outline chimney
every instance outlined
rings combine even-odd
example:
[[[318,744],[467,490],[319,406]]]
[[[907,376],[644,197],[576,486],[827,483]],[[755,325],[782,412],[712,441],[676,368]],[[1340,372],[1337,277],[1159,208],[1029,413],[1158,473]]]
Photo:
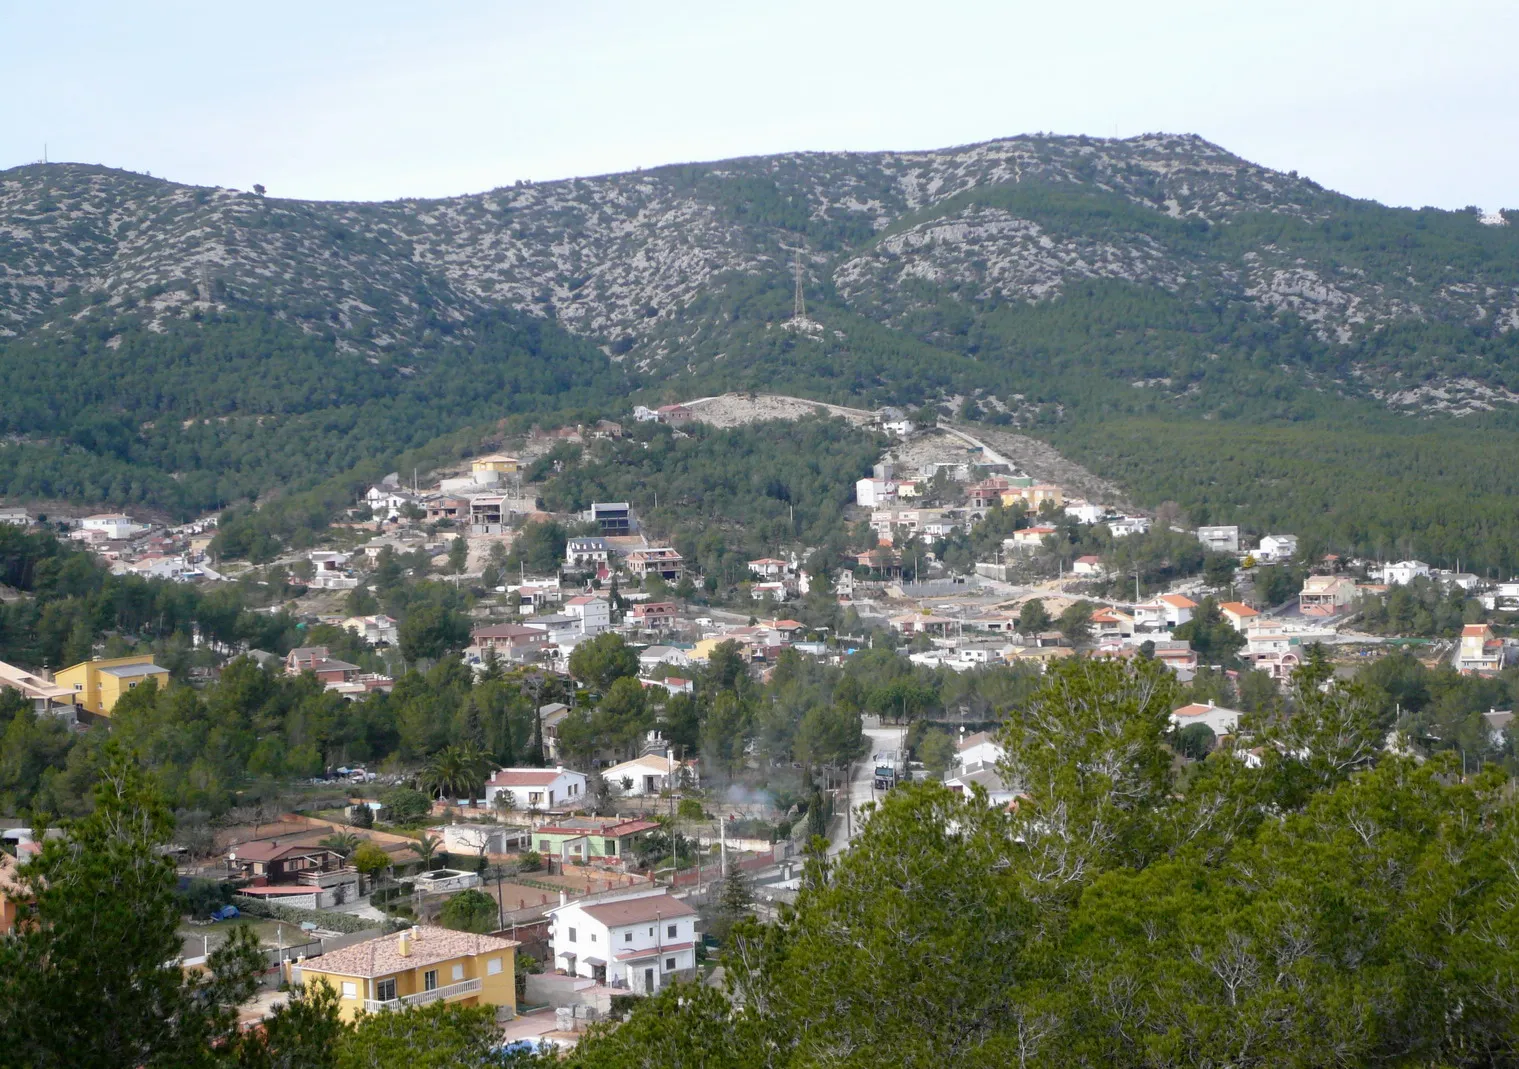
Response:
[[[1211,708],[1215,707],[1215,700],[1209,698],[1208,702],[1208,706]]]
[[[411,933],[408,929],[399,933],[397,943],[397,953],[402,957],[409,957],[411,954]]]
[[[566,891],[561,890],[559,893],[559,903],[561,907],[567,905],[568,899]]]
[[[412,926],[410,930],[411,938],[415,941],[420,941],[422,938],[422,927],[418,924]]]

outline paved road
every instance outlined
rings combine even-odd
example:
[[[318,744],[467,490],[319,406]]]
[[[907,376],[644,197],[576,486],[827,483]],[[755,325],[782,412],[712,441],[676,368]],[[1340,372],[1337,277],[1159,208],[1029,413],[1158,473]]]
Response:
[[[896,726],[881,726],[875,717],[866,717],[864,731],[871,744],[870,753],[853,766],[851,780],[846,789],[841,788],[837,815],[829,832],[829,856],[837,855],[845,849],[851,836],[858,833],[860,822],[858,816],[859,807],[873,801],[876,796],[873,785],[874,775],[873,755],[879,751],[899,749],[906,729]],[[845,817],[846,801],[850,816]]]

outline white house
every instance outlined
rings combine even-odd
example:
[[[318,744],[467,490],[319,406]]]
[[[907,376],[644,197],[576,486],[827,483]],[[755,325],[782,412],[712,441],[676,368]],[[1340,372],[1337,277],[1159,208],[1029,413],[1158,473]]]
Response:
[[[351,617],[344,620],[341,626],[375,645],[396,645],[398,638],[398,624],[395,619],[385,615]]]
[[[1006,783],[994,765],[983,763],[963,764],[945,775],[945,787],[957,794],[970,795],[973,786],[979,786],[986,791],[989,804],[998,807],[1005,807],[1016,798],[1017,792]]]
[[[1382,582],[1391,585],[1405,585],[1420,577],[1430,577],[1431,569],[1427,563],[1416,560],[1405,560],[1385,565],[1382,570]]]
[[[1106,513],[1106,509],[1102,506],[1085,502],[1074,501],[1066,503],[1064,507],[1064,514],[1084,524],[1093,525],[1100,521]]]
[[[1135,628],[1158,627],[1174,628],[1190,621],[1197,604],[1183,595],[1175,594],[1166,594],[1135,606],[1133,616]]]
[[[1223,553],[1236,553],[1239,548],[1239,527],[1232,526],[1200,526],[1196,533],[1199,540],[1207,550]]]
[[[894,480],[879,478],[862,478],[856,482],[856,502],[859,506],[874,509],[897,500],[897,485]]]
[[[498,769],[485,783],[485,795],[488,807],[496,808],[498,796],[509,792],[511,809],[545,810],[561,805],[582,801],[586,794],[587,780],[585,774],[561,767],[553,768],[516,768]]]
[[[665,664],[681,668],[690,667],[691,660],[687,652],[681,648],[664,645],[651,645],[639,653],[640,671],[646,673],[652,672],[658,665]]]
[[[680,765],[665,754],[650,754],[603,769],[602,775],[608,783],[620,789],[624,796],[633,797],[655,796],[667,789],[673,789],[678,785]]]
[[[567,903],[549,911],[555,969],[611,986],[625,987],[632,993],[651,995],[673,982],[691,978],[695,971],[695,959],[697,910],[662,889],[647,889]]]
[[[314,571],[309,586],[316,589],[355,589],[358,584],[358,579],[347,574],[350,560],[350,554],[332,551],[312,551],[309,556]]]
[[[402,508],[409,504],[415,503],[415,497],[392,486],[378,485],[368,489],[364,501],[371,509],[374,516],[379,519],[390,521],[398,519]]]
[[[23,508],[0,508],[0,524],[6,524],[25,527],[31,524],[32,520],[28,512]]]
[[[565,615],[579,620],[582,633],[586,635],[596,635],[611,628],[610,605],[608,601],[600,597],[592,595],[582,595],[571,598],[564,603],[563,610]]]
[[[1289,560],[1296,554],[1298,547],[1298,538],[1294,535],[1267,535],[1261,539],[1254,555],[1258,561],[1269,563]]]
[[[107,538],[113,540],[127,539],[148,529],[145,525],[136,524],[129,516],[122,514],[97,514],[85,518],[81,523],[81,528],[86,531],[100,532]]]
[[[958,745],[957,762],[963,766],[982,764],[992,765],[1001,760],[1006,752],[991,733],[982,731],[963,738]]]
[[[783,578],[789,570],[789,566],[786,561],[773,558],[763,558],[749,561],[747,566],[752,576],[766,580],[775,580]]]
[[[576,537],[567,540],[565,562],[567,568],[576,569],[608,564],[612,551],[609,543],[603,537]]]
[[[1240,711],[1217,706],[1211,699],[1207,704],[1191,704],[1180,707],[1173,711],[1170,717],[1171,724],[1179,729],[1198,723],[1204,723],[1218,736],[1233,734],[1237,731],[1239,719],[1243,715]]]
[[[1083,576],[1102,576],[1106,570],[1102,564],[1100,557],[1095,555],[1087,555],[1078,558],[1074,561],[1072,570],[1074,575]]]
[[[637,405],[633,410],[634,419],[638,422],[657,422],[659,418],[658,412],[643,405]]]
[[[1137,534],[1142,534],[1148,531],[1150,527],[1150,521],[1147,517],[1125,516],[1106,521],[1107,525],[1112,536],[1116,538]]]

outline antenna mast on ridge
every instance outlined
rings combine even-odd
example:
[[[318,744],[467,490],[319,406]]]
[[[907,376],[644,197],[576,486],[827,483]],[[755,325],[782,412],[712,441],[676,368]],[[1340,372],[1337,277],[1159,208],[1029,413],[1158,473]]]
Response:
[[[806,250],[805,243],[796,247],[781,245],[781,249],[793,252],[794,298],[793,317],[784,324],[787,329],[811,332],[821,330],[821,325],[807,316],[804,293],[804,269],[802,255]]]

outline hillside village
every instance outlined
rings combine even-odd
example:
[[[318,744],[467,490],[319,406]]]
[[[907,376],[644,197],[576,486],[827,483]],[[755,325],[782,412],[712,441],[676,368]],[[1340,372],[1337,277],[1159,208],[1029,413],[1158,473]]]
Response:
[[[395,473],[369,486],[317,545],[255,565],[218,554],[216,517],[169,527],[121,513],[47,517],[9,506],[0,520],[16,529],[43,527],[84,548],[114,575],[208,589],[252,582],[286,594],[266,607],[325,640],[284,649],[220,648],[215,664],[172,672],[148,653],[119,650],[61,666],[0,664],[0,688],[75,734],[111,728],[136,689],[211,685],[229,657],[349,703],[396,699],[418,667],[459,665],[469,687],[501,683],[530,698],[527,751],[505,766],[467,743],[416,761],[320,763],[288,791],[239,807],[173,845],[181,875],[205,906],[185,927],[185,967],[204,964],[214,934],[250,921],[273,938],[264,994],[243,1009],[250,1023],[275,1003],[271,985],[328,980],[345,1015],[456,1000],[496,1007],[505,1038],[569,1047],[629,996],[653,995],[674,981],[710,979],[723,932],[742,913],[770,914],[795,898],[809,838],[846,850],[863,806],[903,783],[938,778],[954,793],[1015,810],[1025,786],[1010,779],[999,724],[1007,700],[1062,659],[1154,660],[1172,675],[1182,697],[1170,714],[1175,752],[1190,760],[1227,746],[1260,763],[1250,726],[1271,705],[1301,669],[1322,665],[1341,678],[1397,648],[1465,677],[1496,680],[1516,657],[1504,623],[1519,606],[1519,585],[1410,561],[1348,560],[1304,546],[1293,533],[1185,523],[1123,503],[1089,472],[1052,482],[1046,462],[1012,456],[932,411],[837,409],[824,413],[883,436],[884,451],[845,493],[848,546],[832,561],[807,544],[779,544],[721,583],[701,571],[629,501],[592,501],[584,511],[551,513],[542,506],[543,483],[565,464],[563,447],[625,442],[649,425],[680,437],[705,421],[816,417],[815,406],[724,397],[632,409],[624,420],[539,430],[429,475]],[[835,742],[742,740],[724,751],[681,725],[716,685],[783,689],[806,662],[843,674],[866,662],[904,664],[896,684],[863,696]],[[426,649],[374,596],[406,573],[470,593],[464,629]],[[1416,606],[1455,603],[1458,622],[1401,633],[1388,607],[1412,597]],[[41,850],[17,813],[3,830],[10,866]],[[1482,714],[1494,751],[1506,750],[1509,709]],[[1386,745],[1419,750],[1440,744],[1398,725]],[[15,881],[0,886],[10,924],[26,901]],[[637,728],[608,733],[623,705],[638,708]],[[1133,554],[1154,545],[1160,563]]]

